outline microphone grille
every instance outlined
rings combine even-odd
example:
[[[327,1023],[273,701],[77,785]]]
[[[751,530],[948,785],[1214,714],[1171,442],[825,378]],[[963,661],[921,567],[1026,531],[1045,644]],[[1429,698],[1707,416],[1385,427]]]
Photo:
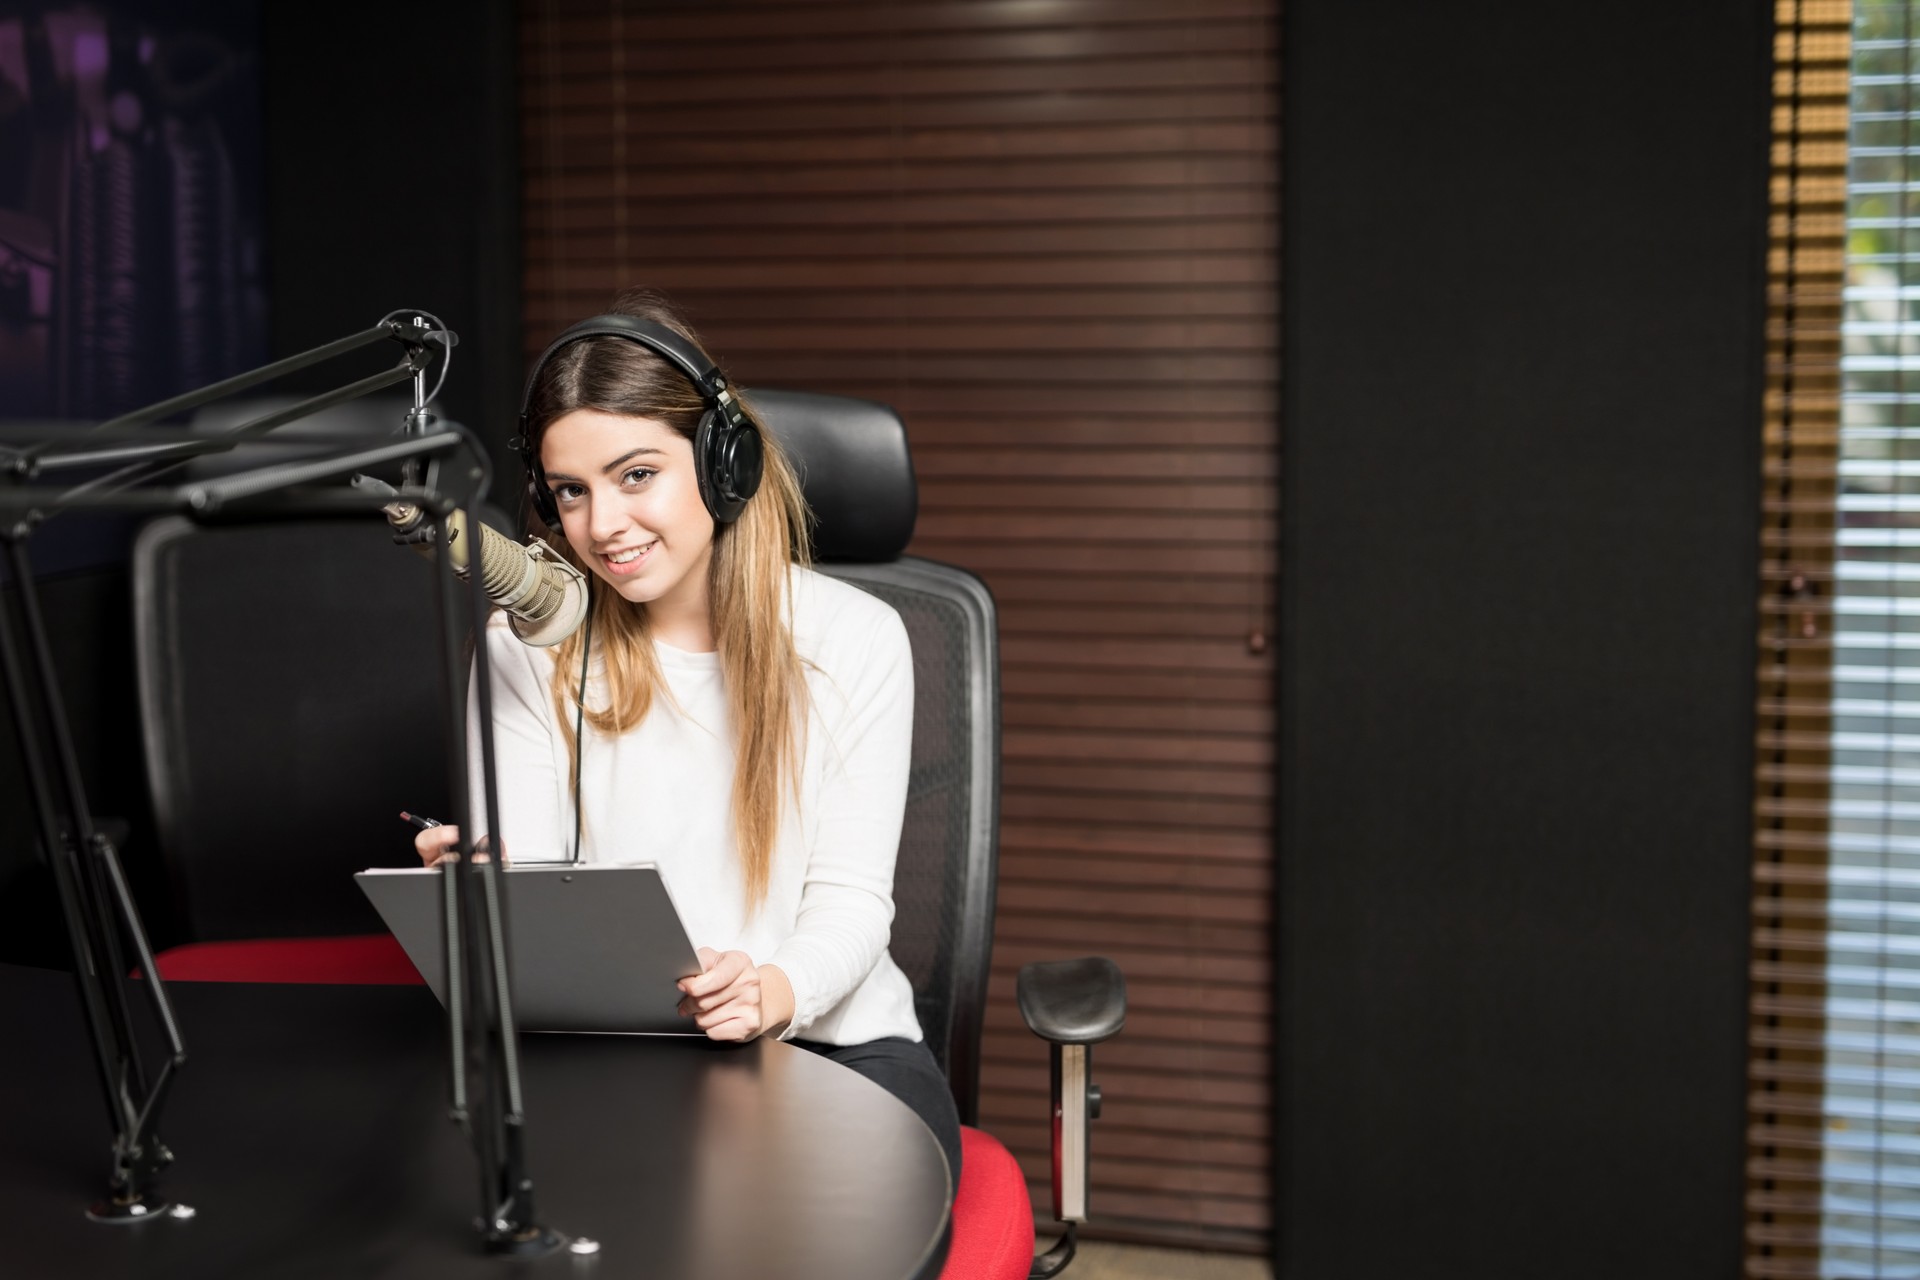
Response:
[[[487,530],[479,538],[482,582],[489,597],[518,615],[534,622],[544,621],[558,608],[564,593],[539,571],[539,564],[524,546]]]

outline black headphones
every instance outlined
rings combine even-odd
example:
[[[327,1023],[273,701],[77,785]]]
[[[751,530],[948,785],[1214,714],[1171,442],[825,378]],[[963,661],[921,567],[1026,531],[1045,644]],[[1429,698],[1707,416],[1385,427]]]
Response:
[[[759,431],[748,421],[717,367],[698,347],[668,327],[647,320],[617,314],[599,316],[574,325],[555,338],[533,365],[519,413],[519,433],[510,444],[526,465],[529,498],[549,530],[561,531],[560,515],[531,441],[528,420],[532,391],[546,363],[563,348],[586,339],[611,336],[633,341],[661,356],[686,376],[707,406],[692,440],[698,491],[713,519],[722,525],[737,520],[761,483],[764,459]]]

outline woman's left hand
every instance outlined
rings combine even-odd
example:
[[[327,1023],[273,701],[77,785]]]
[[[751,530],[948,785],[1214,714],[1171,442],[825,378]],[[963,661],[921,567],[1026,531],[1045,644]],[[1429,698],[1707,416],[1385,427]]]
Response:
[[[782,971],[773,965],[756,966],[744,951],[719,952],[702,946],[697,953],[704,972],[678,982],[684,996],[679,1003],[680,1014],[693,1017],[695,1024],[711,1039],[743,1042],[784,1026],[792,1019],[793,1001],[791,986]]]

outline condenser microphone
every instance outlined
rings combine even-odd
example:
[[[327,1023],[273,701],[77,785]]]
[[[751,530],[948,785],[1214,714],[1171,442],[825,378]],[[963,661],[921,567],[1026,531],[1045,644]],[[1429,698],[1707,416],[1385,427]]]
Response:
[[[544,647],[560,643],[577,630],[586,618],[589,597],[584,574],[552,552],[544,542],[516,543],[483,523],[479,526],[479,555],[482,586],[490,602],[509,614],[514,635],[529,646]],[[438,527],[422,508],[399,500],[383,507],[397,540],[432,559],[438,539]],[[448,519],[448,547],[455,573],[465,581],[471,570],[471,544],[464,511],[455,510]],[[352,485],[382,496],[399,496],[391,487],[371,477],[356,475]]]

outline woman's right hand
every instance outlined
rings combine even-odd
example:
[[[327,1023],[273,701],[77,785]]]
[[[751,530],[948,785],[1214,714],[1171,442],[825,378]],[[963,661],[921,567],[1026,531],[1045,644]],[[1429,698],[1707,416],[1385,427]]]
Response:
[[[415,833],[415,849],[427,867],[431,868],[448,861],[458,861],[460,842],[458,826],[441,825]],[[476,852],[476,862],[488,861],[491,850],[490,838],[481,837]],[[503,866],[511,860],[503,856]]]
[[[416,850],[426,867],[434,867],[447,860],[457,860],[459,853],[459,829],[452,825],[441,825],[417,832],[414,841]]]

